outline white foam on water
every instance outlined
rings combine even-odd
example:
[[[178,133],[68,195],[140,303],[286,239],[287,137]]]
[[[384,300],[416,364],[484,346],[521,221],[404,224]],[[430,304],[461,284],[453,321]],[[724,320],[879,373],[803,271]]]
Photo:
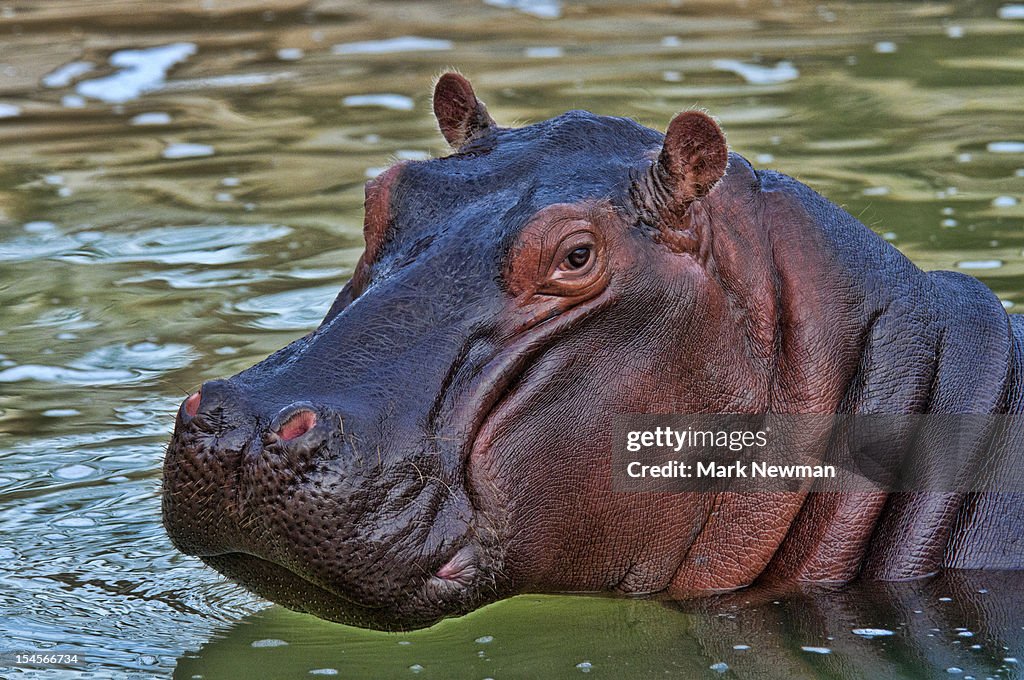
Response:
[[[772,67],[746,63],[737,60],[719,59],[712,62],[713,69],[732,72],[738,75],[751,84],[764,85],[777,84],[794,80],[799,77],[799,72],[790,61],[780,61]]]
[[[831,654],[832,650],[826,647],[802,646],[800,649],[805,652],[816,654],[823,655]]]
[[[854,634],[864,638],[871,639],[879,637],[895,636],[895,632],[890,630],[877,628],[856,628],[851,631]]]
[[[1000,260],[994,259],[989,260],[977,260],[961,261],[956,264],[957,267],[963,269],[996,269],[1002,267],[1004,263]],[[950,598],[939,598],[939,601],[950,601]]]
[[[53,472],[54,476],[67,480],[78,480],[91,476],[97,472],[96,468],[82,464],[74,464],[57,469]]]
[[[63,107],[73,109],[78,109],[85,108],[86,104],[86,100],[82,96],[71,94],[62,96],[61,102]]]
[[[69,517],[60,519],[53,522],[53,526],[63,527],[80,528],[94,526],[95,524],[95,520],[85,517]]]
[[[278,639],[262,639],[260,640],[256,640],[251,643],[251,646],[255,648],[271,648],[289,645],[286,641]]]
[[[998,208],[1009,207],[1015,206],[1019,203],[1018,199],[1012,196],[1002,195],[993,199],[991,205]]]
[[[168,83],[161,89],[165,91],[177,91],[210,88],[245,87],[251,87],[270,84],[279,81],[288,79],[293,77],[293,72],[284,72],[280,73],[256,73],[234,74],[178,80]]]
[[[368,107],[372,106],[395,110],[407,111],[414,109],[414,101],[410,98],[402,95],[390,93],[375,94],[353,95],[345,97],[342,101],[343,105],[349,107]]]
[[[561,3],[557,0],[484,0],[484,4],[499,8],[508,9],[512,9],[531,16],[544,19],[556,19],[561,17],[562,13]]]
[[[431,158],[430,154],[428,152],[421,150],[402,149],[396,151],[394,154],[395,158],[402,160],[407,160],[418,161],[427,160]]]
[[[130,124],[138,126],[157,125],[166,125],[172,122],[170,114],[163,112],[145,112],[136,115],[130,120]]]
[[[441,51],[453,49],[452,41],[440,39],[435,39],[412,36],[402,36],[396,38],[337,44],[332,47],[332,53],[340,55],[346,55],[363,54],[367,55],[378,54],[388,54],[402,52],[427,51]]]
[[[51,233],[59,231],[57,227],[53,222],[45,221],[31,221],[24,224],[23,227],[24,231],[31,233]]]
[[[896,52],[898,48],[894,42],[888,41],[882,41],[874,44],[874,52],[881,54],[891,54]]]
[[[276,54],[278,59],[285,61],[295,61],[303,58],[305,52],[300,48],[280,48]]]
[[[997,13],[998,18],[1006,20],[1024,20],[1024,4],[1007,4],[1000,7]]]
[[[44,87],[51,88],[59,88],[68,86],[77,78],[91,71],[95,66],[94,62],[84,61],[74,61],[63,65],[46,75],[41,79],[41,83]]]
[[[151,48],[132,50],[123,50],[113,53],[109,60],[110,64],[122,69],[108,76],[79,82],[74,89],[81,95],[109,103],[122,103],[135,99],[148,92],[158,89],[164,84],[168,71],[197,52],[197,47],[194,43],[180,42]]]
[[[182,159],[212,156],[215,152],[214,147],[205,144],[191,143],[171,143],[165,148],[161,154],[162,158],[167,159]]]
[[[539,46],[535,47],[529,47],[524,50],[524,55],[528,58],[550,59],[555,58],[560,58],[564,56],[564,51],[561,47],[555,46]]]
[[[66,409],[49,409],[42,412],[41,415],[45,417],[61,418],[81,415],[79,410],[68,408]]]
[[[987,151],[994,153],[1024,153],[1024,141],[997,141],[995,142],[990,142],[987,146]]]
[[[21,107],[14,105],[0,102],[0,118],[10,118],[19,116],[21,113]]]

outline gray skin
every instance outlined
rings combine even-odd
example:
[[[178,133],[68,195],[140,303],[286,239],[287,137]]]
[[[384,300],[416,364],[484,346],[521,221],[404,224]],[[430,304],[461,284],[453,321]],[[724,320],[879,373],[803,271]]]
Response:
[[[728,148],[719,126],[705,114],[687,110],[673,119],[665,136],[628,120],[575,111],[524,128],[499,128],[463,77],[447,73],[436,84],[434,107],[442,132],[456,151],[448,157],[396,165],[366,187],[366,251],[320,327],[255,366],[225,380],[210,381],[182,404],[164,466],[164,522],[175,545],[252,590],[289,607],[357,626],[393,629],[419,627],[519,592],[606,592],[685,599],[757,585],[779,588],[809,582],[917,578],[945,568],[1020,568],[1022,504],[1017,494],[771,492],[615,493],[610,478],[611,424],[616,413],[940,414],[1021,412],[1021,323],[977,280],[949,272],[923,272],[846,212],[787,175],[757,170]],[[948,451],[908,435],[893,442],[893,462],[925,469]],[[987,463],[994,476],[1020,462],[1016,448]],[[969,470],[978,452],[965,450],[955,464]]]

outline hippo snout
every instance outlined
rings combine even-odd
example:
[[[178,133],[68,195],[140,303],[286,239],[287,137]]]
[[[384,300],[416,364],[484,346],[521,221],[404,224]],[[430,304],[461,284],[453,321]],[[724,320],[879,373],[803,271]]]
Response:
[[[235,379],[209,381],[182,402],[164,465],[163,518],[175,546],[258,593],[286,605],[337,621],[378,628],[395,628],[429,624],[454,609],[468,609],[484,557],[471,529],[472,510],[465,494],[454,494],[438,468],[439,453],[420,442],[403,442],[407,462],[398,463],[388,454],[395,442],[382,440],[371,424],[360,421],[356,410],[290,397],[278,386],[251,385]]]
[[[245,529],[260,513],[268,489],[279,490],[305,472],[327,445],[334,431],[343,431],[341,416],[330,409],[302,400],[276,410],[256,408],[254,398],[228,380],[215,380],[206,383],[182,402],[165,464],[165,485],[164,518],[176,546],[187,552],[201,556],[256,550]]]

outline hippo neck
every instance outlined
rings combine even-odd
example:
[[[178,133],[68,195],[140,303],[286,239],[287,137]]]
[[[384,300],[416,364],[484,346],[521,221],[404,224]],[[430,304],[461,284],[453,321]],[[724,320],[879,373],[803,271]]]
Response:
[[[736,307],[732,316],[746,326],[750,353],[765,358],[765,370],[774,373],[765,409],[777,413],[991,413],[1005,411],[1007,383],[1011,373],[1013,345],[1009,318],[997,297],[977,279],[952,272],[924,272],[854,217],[793,178],[774,172],[756,172],[744,158],[732,153],[721,196],[736,196],[754,186],[754,199],[746,205],[713,201],[704,210],[704,220],[715,223],[710,267]]]
[[[711,254],[713,269],[740,309],[733,316],[747,327],[751,353],[764,358],[764,370],[770,374],[766,411],[781,413],[998,413],[1006,409],[1007,385],[1012,383],[1013,347],[1009,320],[997,298],[976,279],[949,272],[924,272],[863,224],[798,181],[779,173],[755,172],[745,160],[733,154],[722,192],[715,191],[703,211],[716,228]],[[734,588],[754,581],[846,581],[860,573],[882,578],[911,578],[940,569],[962,499],[949,494],[899,494],[831,493],[773,502],[777,516],[765,522],[762,505],[719,510],[732,526],[720,527],[709,520],[677,575],[707,562],[680,590]],[[715,571],[714,543],[738,529],[762,552],[744,568]],[[756,198],[747,205],[724,204],[714,196],[733,196],[754,185]],[[909,447],[902,455],[927,459],[928,451]]]

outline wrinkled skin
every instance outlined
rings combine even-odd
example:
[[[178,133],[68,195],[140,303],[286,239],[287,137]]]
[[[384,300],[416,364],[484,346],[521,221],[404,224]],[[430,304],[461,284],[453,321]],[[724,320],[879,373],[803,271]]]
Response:
[[[946,272],[924,273],[844,211],[786,175],[754,170],[743,157],[729,152],[718,125],[702,112],[681,112],[663,135],[629,120],[576,111],[523,128],[498,128],[463,77],[450,73],[439,79],[433,103],[441,130],[456,152],[444,158],[398,164],[367,185],[364,256],[319,328],[235,377],[207,383],[182,404],[164,466],[164,521],[175,544],[246,587],[286,606],[352,625],[392,629],[419,627],[519,592],[605,591],[687,598],[759,584],[914,578],[945,568],[1020,568],[1021,504],[1016,496],[894,493],[616,493],[611,490],[609,458],[612,417],[618,413],[1018,413],[1021,322],[1005,313],[997,298],[976,280]],[[906,456],[928,456],[909,444]]]

